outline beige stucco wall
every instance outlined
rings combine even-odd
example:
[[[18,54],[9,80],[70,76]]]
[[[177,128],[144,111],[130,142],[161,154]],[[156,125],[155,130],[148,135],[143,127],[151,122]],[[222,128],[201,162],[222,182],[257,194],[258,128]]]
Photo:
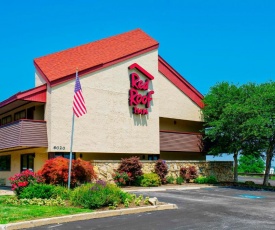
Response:
[[[203,123],[201,122],[195,121],[191,121],[175,119],[164,118],[160,117],[160,130],[165,131],[170,130],[168,131],[186,132],[201,132],[201,131],[203,128]]]
[[[200,108],[187,96],[173,84],[162,74],[158,72],[159,97],[160,102],[159,107],[159,113],[160,117],[172,118],[184,120],[198,121],[202,120]]]
[[[46,83],[46,82],[43,77],[39,74],[37,70],[35,72],[35,87],[41,86],[42,85]]]
[[[51,142],[51,133],[52,129],[51,128],[52,126],[51,121],[52,123],[51,110],[52,112],[51,106],[52,108],[51,101],[51,95],[52,89],[48,84],[47,87],[47,92],[46,98],[47,96],[47,101],[45,105],[45,112],[44,112],[46,123],[47,121],[47,130],[48,146],[48,152],[53,152],[49,146],[50,146]],[[60,113],[62,119],[62,114],[60,111]],[[67,148],[66,151],[69,151]]]
[[[120,153],[78,153],[77,152],[76,157],[78,157],[82,154],[82,159],[87,161],[96,160],[121,160],[121,158],[127,158],[131,156],[137,156],[141,159],[145,158],[148,156],[143,154],[138,154],[126,153],[124,154]]]
[[[2,152],[1,151],[0,156],[7,155],[11,155],[11,170],[9,171],[0,171],[0,178],[5,178],[6,182],[6,185],[9,186],[10,184],[8,178],[15,175],[15,174],[20,173],[21,155],[24,154],[30,154],[35,153],[34,164],[34,172],[36,172],[40,169],[41,169],[43,165],[48,158],[47,148],[34,148],[32,149],[25,149],[7,152]]]
[[[159,101],[158,76],[158,52],[155,50],[139,56],[103,69],[97,72],[81,77],[80,80],[88,113],[80,118],[75,118],[75,122],[73,151],[78,152],[113,153],[159,153],[159,114],[158,107]],[[72,106],[74,87],[75,82],[71,81],[54,87],[48,92],[47,97],[46,117],[48,130],[49,146],[49,151],[60,151],[54,149],[54,146],[62,146],[62,151],[69,151],[72,119]],[[132,63],[137,63],[150,73],[156,78],[148,88],[155,91],[148,116],[133,115],[131,107],[128,104],[128,99],[130,84],[129,72],[128,68]],[[140,77],[143,74],[139,73]]]

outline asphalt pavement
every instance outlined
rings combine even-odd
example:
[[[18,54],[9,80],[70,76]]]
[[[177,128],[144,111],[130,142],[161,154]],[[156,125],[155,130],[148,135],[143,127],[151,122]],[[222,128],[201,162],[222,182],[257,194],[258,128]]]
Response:
[[[98,230],[108,229],[117,230],[178,230],[182,229],[203,230],[238,229],[243,230],[266,229],[275,230],[275,192],[260,191],[256,191],[232,188],[212,187],[188,190],[147,191],[134,192],[145,196],[156,197],[162,202],[175,203],[179,209],[142,213],[97,219],[50,225],[33,228],[30,228],[34,230],[44,230],[48,229],[63,230],[73,230],[77,229]]]
[[[257,184],[263,184],[263,178],[260,178],[248,176],[238,176],[238,178],[239,182],[252,181],[256,183]],[[275,180],[270,180],[269,178],[269,182],[271,186],[275,186]]]

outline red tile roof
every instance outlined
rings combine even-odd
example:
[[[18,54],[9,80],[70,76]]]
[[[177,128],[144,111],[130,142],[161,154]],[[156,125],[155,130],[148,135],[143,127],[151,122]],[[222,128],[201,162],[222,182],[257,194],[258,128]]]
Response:
[[[1,102],[0,103],[0,108],[1,108],[17,100],[30,101],[41,102],[45,103],[46,101],[46,97],[47,85],[45,84],[22,92],[20,92],[16,94]]]
[[[86,73],[92,70],[96,70],[108,66],[108,63],[112,64],[140,54],[158,48],[158,42],[145,33],[140,28],[132,31],[83,45],[34,59],[34,63],[37,69],[44,78],[48,82],[52,85],[62,82],[68,77],[67,81],[74,76],[77,67],[81,76],[81,72]]]

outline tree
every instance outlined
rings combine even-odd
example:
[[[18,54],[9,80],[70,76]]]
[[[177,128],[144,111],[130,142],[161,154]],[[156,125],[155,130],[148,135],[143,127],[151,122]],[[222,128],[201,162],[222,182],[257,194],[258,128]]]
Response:
[[[239,172],[250,173],[263,173],[263,172],[265,168],[264,162],[262,158],[258,156],[255,156],[251,154],[252,155],[242,155],[239,160],[239,166],[238,170]]]
[[[257,124],[257,128],[255,125],[255,129],[259,130],[261,134],[260,140],[259,138],[257,143],[261,143],[263,151],[266,153],[266,165],[265,174],[264,178],[263,185],[268,185],[269,176],[271,165],[272,159],[274,158],[275,150],[275,82],[271,81],[271,82],[261,84],[257,89],[256,93],[253,94],[250,98],[250,103],[254,105],[254,110],[258,111],[258,114],[261,120],[261,122]]]
[[[238,154],[253,152],[260,155],[260,151],[263,147],[262,141],[260,142],[262,135],[259,130],[255,129],[255,124],[260,124],[258,113],[248,99],[257,89],[257,85],[249,83],[240,87],[226,82],[222,82],[217,84],[211,88],[209,93],[204,98],[205,107],[202,109],[205,123],[205,138],[210,142],[209,147],[209,153],[215,155],[219,155],[223,153],[234,154],[234,181],[238,181]]]

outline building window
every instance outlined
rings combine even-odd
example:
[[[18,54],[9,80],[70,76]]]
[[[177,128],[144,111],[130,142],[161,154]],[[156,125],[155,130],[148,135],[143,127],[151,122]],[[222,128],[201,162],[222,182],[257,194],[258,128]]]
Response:
[[[35,154],[24,154],[22,155],[21,156],[21,172],[28,169],[28,170],[33,171],[34,171],[34,160]]]
[[[66,159],[70,159],[70,153],[68,152],[56,152],[55,155],[55,159],[57,157],[61,157],[59,156],[66,158]],[[75,153],[72,153],[72,159],[76,160],[75,159]]]
[[[27,119],[29,119],[33,120],[34,119],[34,115],[35,107],[30,107],[32,108],[28,108],[27,111]]]
[[[16,121],[22,119],[26,119],[26,110],[21,110],[23,111],[20,111],[14,114],[14,121]]]
[[[159,155],[148,155],[148,160],[158,160],[159,159]]]
[[[12,122],[12,117],[10,114],[9,116],[3,117],[2,120],[2,125],[4,125]]]
[[[0,171],[10,171],[11,169],[11,155],[7,155],[3,156],[0,156]]]

